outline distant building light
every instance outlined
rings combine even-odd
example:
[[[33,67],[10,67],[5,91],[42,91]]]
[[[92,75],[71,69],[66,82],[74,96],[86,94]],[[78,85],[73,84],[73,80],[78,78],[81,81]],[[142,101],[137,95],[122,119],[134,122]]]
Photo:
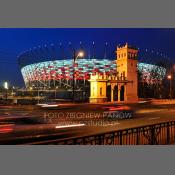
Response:
[[[4,82],[4,88],[7,89],[8,89],[8,82]]]

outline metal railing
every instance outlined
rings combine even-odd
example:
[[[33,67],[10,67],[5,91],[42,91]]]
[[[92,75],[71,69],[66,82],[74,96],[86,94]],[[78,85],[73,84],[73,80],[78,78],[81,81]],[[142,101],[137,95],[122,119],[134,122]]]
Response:
[[[169,121],[171,122],[167,122],[156,124],[145,126],[134,128],[129,129],[121,130],[105,133],[103,133],[92,135],[87,136],[70,138],[66,139],[56,139],[46,140],[42,140],[44,141],[29,143],[32,144],[41,144],[62,145],[157,145],[174,144],[175,142],[175,121]]]

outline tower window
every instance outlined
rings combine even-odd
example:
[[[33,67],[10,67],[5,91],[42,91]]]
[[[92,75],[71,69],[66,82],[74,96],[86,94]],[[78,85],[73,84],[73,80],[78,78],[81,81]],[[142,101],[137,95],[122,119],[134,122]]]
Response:
[[[100,89],[100,95],[102,95],[102,86]]]
[[[130,60],[131,56],[131,55],[128,51],[128,56]]]
[[[93,87],[93,97],[95,94],[95,87]]]

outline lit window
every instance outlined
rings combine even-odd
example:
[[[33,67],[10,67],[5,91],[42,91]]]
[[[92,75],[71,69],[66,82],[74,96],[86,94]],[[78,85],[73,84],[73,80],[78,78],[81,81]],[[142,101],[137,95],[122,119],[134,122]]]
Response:
[[[100,95],[102,95],[102,86],[100,89]]]
[[[93,87],[93,97],[95,93],[94,94],[95,90],[95,87]]]

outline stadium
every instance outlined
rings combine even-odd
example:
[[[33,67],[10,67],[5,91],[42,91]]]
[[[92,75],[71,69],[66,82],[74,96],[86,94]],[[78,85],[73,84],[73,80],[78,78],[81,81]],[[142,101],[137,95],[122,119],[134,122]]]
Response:
[[[22,75],[27,89],[61,89],[72,90],[73,78],[76,89],[80,90],[84,88],[89,86],[89,82],[90,74],[94,74],[97,73],[111,75],[116,73],[117,66],[116,65],[116,59],[112,59],[102,58],[104,59],[95,58],[95,54],[92,54],[92,57],[85,58],[81,58],[76,60],[74,65],[73,59],[67,58],[66,60],[65,56],[60,56],[61,51],[57,51],[53,45],[52,46],[43,48],[41,47],[33,49],[26,51],[19,55],[18,59],[21,70]],[[166,69],[157,66],[149,63],[140,62],[138,65],[138,70],[145,76],[144,81],[150,81],[150,75],[153,70],[156,70],[158,73],[161,80],[165,75]],[[139,57],[138,60],[142,60]],[[74,71],[74,77],[72,76]]]

